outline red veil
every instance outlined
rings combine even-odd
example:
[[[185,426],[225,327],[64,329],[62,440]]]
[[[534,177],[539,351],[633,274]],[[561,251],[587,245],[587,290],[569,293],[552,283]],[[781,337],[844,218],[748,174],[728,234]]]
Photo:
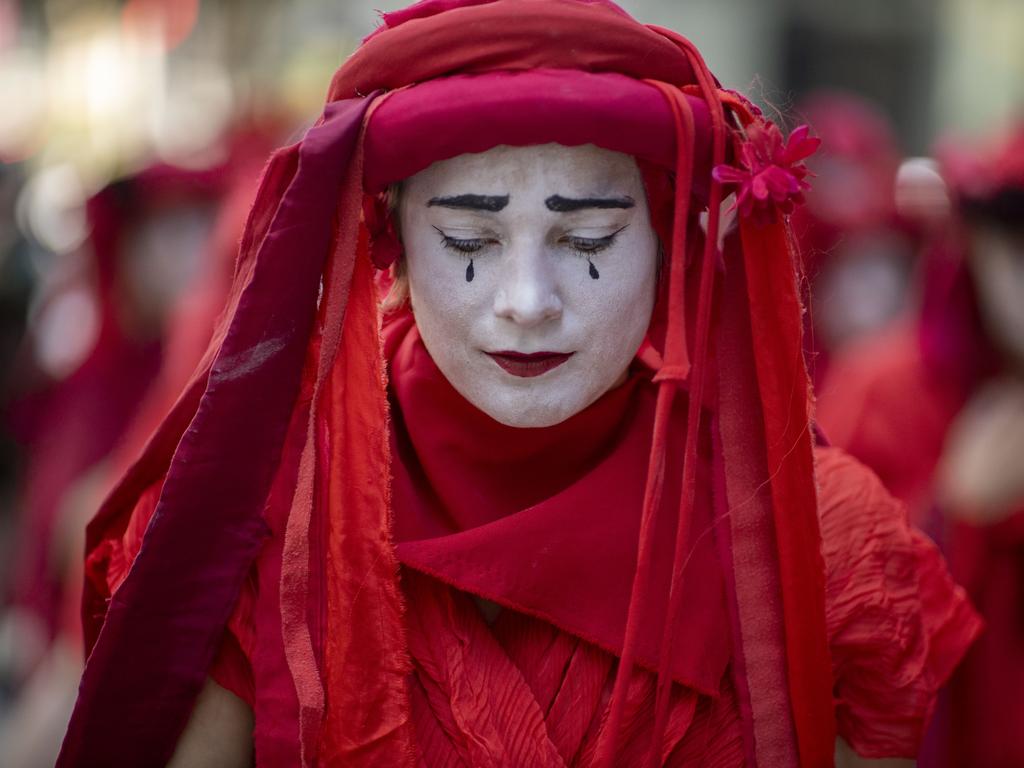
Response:
[[[90,655],[59,765],[163,763],[171,755],[253,563],[271,591],[252,611],[263,642],[255,651],[257,722],[269,723],[257,747],[269,764],[411,765],[414,754],[404,679],[409,667],[390,518],[388,408],[370,230],[360,216],[366,197],[440,159],[501,144],[589,143],[632,154],[672,178],[671,244],[657,333],[643,354],[659,368],[657,404],[630,604],[621,626],[621,661],[599,763],[612,764],[625,684],[637,656],[651,595],[654,519],[669,513],[678,524],[660,651],[656,723],[664,727],[672,648],[679,630],[682,566],[697,532],[688,525],[697,487],[697,440],[703,411],[711,414],[713,481],[724,493],[728,508],[718,517],[732,620],[734,671],[751,761],[761,765],[831,765],[835,738],[807,382],[801,351],[801,318],[787,228],[781,216],[741,216],[738,234],[719,239],[722,187],[711,171],[733,157],[749,171],[756,160],[796,161],[792,147],[771,147],[767,155],[744,151],[741,138],[771,129],[741,98],[719,89],[693,45],[673,32],[640,25],[607,0],[428,0],[390,15],[335,75],[322,118],[299,143],[276,152],[267,167],[242,242],[227,311],[188,388],[90,525],[84,617]],[[687,391],[689,412],[679,509],[661,510],[662,489],[681,480],[665,472],[668,417],[680,388]],[[800,193],[785,176],[780,186],[752,187],[757,201],[781,204]],[[133,529],[142,543],[136,552],[119,545]],[[706,237],[697,222],[706,209]]]

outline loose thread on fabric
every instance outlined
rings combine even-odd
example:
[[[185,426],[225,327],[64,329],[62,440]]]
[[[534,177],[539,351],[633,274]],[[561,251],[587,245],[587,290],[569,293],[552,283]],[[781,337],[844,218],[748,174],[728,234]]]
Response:
[[[677,631],[681,606],[684,560],[696,493],[696,465],[704,387],[706,383],[708,346],[722,196],[722,186],[712,179],[709,198],[708,225],[704,243],[695,333],[695,358],[692,370],[683,471],[683,484],[677,521],[677,530],[666,620],[663,632],[656,698],[654,726],[649,764],[656,767],[661,764],[661,747],[668,717],[672,677],[669,661]],[[713,167],[725,161],[725,118],[717,93],[705,64],[691,44],[683,47],[700,85],[712,119]],[[677,90],[672,96],[680,113],[685,114],[689,104]]]
[[[599,740],[595,763],[602,768],[610,768],[614,763],[629,685],[632,675],[641,625],[648,615],[647,607],[650,586],[656,516],[660,509],[665,477],[665,464],[668,428],[674,399],[679,387],[679,380],[675,376],[660,378],[658,393],[638,544],[638,553],[626,623],[622,652],[613,687],[608,716]],[[678,111],[674,97],[664,91],[673,111],[677,138],[677,159],[674,210],[674,233],[669,270],[668,326],[665,345],[664,367],[675,371],[681,380],[690,370],[685,334],[685,276],[693,166],[693,127],[692,114],[687,112],[689,123]],[[649,81],[656,87],[673,90],[671,86]]]
[[[700,271],[700,284],[697,303],[693,366],[691,370],[689,399],[687,405],[687,425],[683,464],[682,490],[676,526],[676,544],[673,560],[672,577],[658,672],[654,712],[654,726],[648,765],[659,766],[662,761],[662,743],[668,722],[670,696],[672,684],[671,653],[679,621],[685,553],[696,493],[696,468],[697,440],[700,428],[700,412],[707,375],[708,339],[711,323],[711,310],[718,242],[718,217],[710,217]],[[687,100],[677,90],[670,94],[678,120],[681,116],[691,127],[693,118]],[[713,185],[710,205],[713,212],[720,208],[721,188]]]

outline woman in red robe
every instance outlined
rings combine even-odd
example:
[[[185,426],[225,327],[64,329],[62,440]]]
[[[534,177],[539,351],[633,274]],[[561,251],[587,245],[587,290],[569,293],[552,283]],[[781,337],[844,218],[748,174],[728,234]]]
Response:
[[[85,617],[90,655],[60,763],[224,765],[462,765],[829,765],[835,760],[912,757],[940,686],[978,631],[978,621],[930,542],[906,526],[901,510],[867,471],[834,449],[815,448],[801,350],[801,322],[786,220],[806,186],[803,160],[817,145],[801,129],[788,140],[742,97],[718,88],[693,45],[671,31],[642,26],[605,0],[430,0],[392,14],[335,75],[323,116],[299,144],[277,152],[267,168],[241,246],[229,309],[193,381],[90,526]]]
[[[946,239],[929,255],[921,316],[851,352],[834,370],[835,382],[826,387],[819,406],[822,422],[830,437],[876,471],[890,489],[905,500],[921,522],[936,531],[957,580],[964,584],[986,622],[986,630],[951,683],[949,700],[921,763],[939,766],[1014,766],[1024,763],[1024,711],[1019,694],[1024,681],[1024,635],[1021,608],[1024,603],[1024,461],[1024,226],[1024,125],[973,151],[950,145],[942,154],[944,171],[956,205],[956,215],[945,233]]]
[[[202,241],[221,192],[220,172],[187,170],[156,164],[128,178],[107,185],[88,200],[86,209],[90,237],[52,276],[42,296],[16,386],[31,390],[4,408],[15,430],[26,442],[26,463],[12,568],[11,607],[28,612],[41,626],[47,645],[62,627],[62,591],[69,559],[68,538],[74,538],[76,497],[88,485],[100,485],[96,476],[125,431],[154,378],[161,361],[167,310],[177,291],[183,290],[193,272],[190,246]],[[153,232],[175,231],[178,239],[152,249]]]

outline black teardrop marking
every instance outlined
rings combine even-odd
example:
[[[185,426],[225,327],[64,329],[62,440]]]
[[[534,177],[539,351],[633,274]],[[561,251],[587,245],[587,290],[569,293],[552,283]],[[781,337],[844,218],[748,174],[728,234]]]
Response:
[[[599,279],[600,275],[596,267],[592,262],[588,260],[589,266],[589,273],[591,278],[595,280]]]
[[[467,282],[472,282],[475,276],[474,263],[472,259],[471,259],[466,269],[465,278]]]

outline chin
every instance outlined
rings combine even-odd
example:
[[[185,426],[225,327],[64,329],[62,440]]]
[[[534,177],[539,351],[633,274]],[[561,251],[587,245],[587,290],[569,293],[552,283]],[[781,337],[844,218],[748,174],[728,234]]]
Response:
[[[537,392],[521,391],[509,393],[506,397],[494,397],[495,392],[477,393],[466,398],[477,408],[499,423],[514,428],[541,428],[554,426],[568,419],[585,408],[589,404],[583,401],[547,400]]]
[[[539,386],[506,388],[499,386],[484,392],[474,392],[466,395],[467,399],[477,408],[499,423],[513,428],[542,428],[554,426],[571,418],[584,410],[600,397],[601,392],[589,393],[576,389],[567,392],[561,387],[556,388],[563,391],[550,392]]]
[[[505,414],[488,413],[492,418],[502,424],[513,428],[532,429],[551,427],[563,422],[575,414],[570,413],[566,414],[559,412],[553,413],[538,412],[526,414],[521,413]]]

